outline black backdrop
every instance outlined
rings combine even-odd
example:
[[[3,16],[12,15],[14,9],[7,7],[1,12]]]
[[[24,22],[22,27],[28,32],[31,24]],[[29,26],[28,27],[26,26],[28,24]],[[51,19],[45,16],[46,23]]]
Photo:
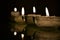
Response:
[[[35,6],[36,6],[37,11],[36,14],[46,15],[45,14],[45,7],[47,6],[49,10],[50,15],[53,15],[60,16],[59,13],[59,9],[58,11],[59,7],[59,2],[56,0],[1,0],[0,3],[0,35],[2,40],[5,39],[3,40],[8,39],[9,40],[7,34],[8,36],[9,30],[9,26],[8,28],[9,25],[8,24],[10,15],[9,15],[12,10],[13,12],[13,8],[16,7],[17,7],[20,12],[21,12],[21,7],[24,6],[26,11],[26,14],[30,13],[34,13],[32,11],[32,7]]]
[[[50,15],[54,15],[58,16],[57,9],[58,11],[57,7],[58,9],[58,1],[56,0],[15,0],[17,1],[13,0],[9,0],[11,1],[8,1],[8,9],[10,12],[9,13],[13,10],[14,6],[15,8],[16,6],[21,13],[21,7],[24,6],[26,11],[26,13],[24,14],[33,13],[32,11],[32,7],[35,6],[37,11],[36,14],[46,15],[45,14],[45,7],[48,7]]]

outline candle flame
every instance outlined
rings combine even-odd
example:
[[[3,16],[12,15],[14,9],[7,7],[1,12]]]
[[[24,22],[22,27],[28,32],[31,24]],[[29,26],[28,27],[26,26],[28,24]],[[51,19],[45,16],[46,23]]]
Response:
[[[17,32],[14,32],[14,35],[17,35]]]
[[[25,11],[23,6],[22,8],[22,16],[24,16]]]
[[[17,8],[14,8],[15,13],[17,10]]]
[[[49,16],[49,12],[47,7],[45,8],[46,16]]]
[[[36,9],[34,5],[33,8],[33,13],[36,13]]]
[[[24,34],[21,34],[21,37],[24,38]]]

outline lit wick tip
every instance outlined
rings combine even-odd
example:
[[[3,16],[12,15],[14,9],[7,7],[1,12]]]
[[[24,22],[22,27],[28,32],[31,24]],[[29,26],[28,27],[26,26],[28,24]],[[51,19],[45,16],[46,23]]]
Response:
[[[17,10],[17,8],[14,8],[15,13]]]

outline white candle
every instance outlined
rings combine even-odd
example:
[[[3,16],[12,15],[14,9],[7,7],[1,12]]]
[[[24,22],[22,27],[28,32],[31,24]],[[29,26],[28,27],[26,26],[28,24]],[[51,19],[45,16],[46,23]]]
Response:
[[[17,10],[17,8],[14,8],[15,13]]]
[[[33,13],[36,13],[36,9],[34,5],[33,8]]]
[[[14,32],[15,37],[17,34],[17,32]]]
[[[25,12],[24,8],[23,6],[21,11],[22,15],[23,17],[25,13]]]
[[[49,16],[49,12],[47,7],[45,7],[46,16]]]
[[[11,15],[16,17],[20,15],[18,11],[17,12],[17,8],[14,8],[14,11],[11,12]]]
[[[24,38],[24,34],[21,34],[21,38],[23,39]]]

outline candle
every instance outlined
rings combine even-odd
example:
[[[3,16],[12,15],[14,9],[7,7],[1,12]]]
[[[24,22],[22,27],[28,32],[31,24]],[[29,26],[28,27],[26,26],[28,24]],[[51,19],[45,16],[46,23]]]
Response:
[[[36,13],[36,9],[34,5],[33,8],[33,13]]]
[[[24,7],[22,7],[22,12],[21,10],[22,16],[24,16],[25,12]]]
[[[15,37],[17,34],[17,32],[14,32]]]
[[[25,16],[24,18],[25,11],[23,6],[21,11],[23,19],[25,22]]]
[[[19,15],[19,11],[18,13],[17,8],[14,8],[14,11],[11,12],[11,15],[15,17],[18,17]]]
[[[14,11],[17,12],[17,8],[14,8]]]
[[[21,36],[22,40],[24,39],[24,34],[21,34]]]
[[[45,7],[46,16],[49,16],[49,12],[47,7]]]

